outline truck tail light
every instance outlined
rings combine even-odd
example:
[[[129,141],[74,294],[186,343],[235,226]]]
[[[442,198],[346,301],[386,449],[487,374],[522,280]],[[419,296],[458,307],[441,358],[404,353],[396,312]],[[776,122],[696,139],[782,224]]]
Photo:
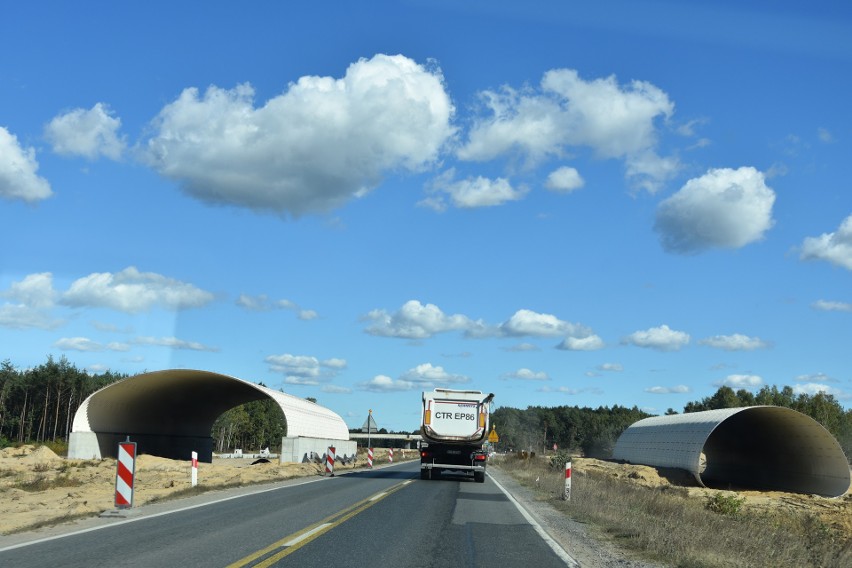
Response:
[[[426,458],[430,457],[430,453],[428,451],[422,450],[420,453],[421,458]]]
[[[486,461],[487,457],[485,454],[477,454],[474,456],[474,460],[477,461]]]

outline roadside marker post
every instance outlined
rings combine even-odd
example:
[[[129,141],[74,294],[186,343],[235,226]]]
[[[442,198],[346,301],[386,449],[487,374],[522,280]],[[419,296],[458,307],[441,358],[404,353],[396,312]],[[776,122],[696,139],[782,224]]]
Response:
[[[330,476],[334,476],[334,466],[335,454],[336,448],[332,446],[333,447],[328,447],[326,458],[326,473],[330,474]]]
[[[393,463],[393,448],[391,448],[389,449],[388,458],[390,463]]]
[[[565,487],[563,499],[570,501],[571,493],[571,484],[572,464],[570,460],[565,463]]]
[[[373,448],[368,448],[367,460],[367,464],[368,468],[372,468],[373,466]]]
[[[137,443],[127,441],[118,443],[118,454],[116,474],[115,495],[115,509],[121,509],[133,508],[133,492]]]
[[[196,487],[198,480],[198,454],[194,450],[191,454],[191,487]]]

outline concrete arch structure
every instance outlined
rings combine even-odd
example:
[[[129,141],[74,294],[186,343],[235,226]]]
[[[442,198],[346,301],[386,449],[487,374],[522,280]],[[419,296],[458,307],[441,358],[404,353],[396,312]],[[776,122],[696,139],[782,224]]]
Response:
[[[76,411],[69,441],[69,457],[81,459],[115,457],[117,444],[128,436],[138,444],[137,452],[175,459],[189,459],[190,451],[197,451],[201,461],[212,461],[213,442],[210,435],[213,423],[224,412],[238,405],[267,398],[274,400],[281,408],[287,424],[287,437],[348,441],[348,427],[340,416],[328,409],[304,399],[229,376],[207,371],[180,369],[172,369],[133,376],[110,385],[90,395]]]
[[[824,427],[810,417],[791,409],[771,406],[758,406],[654,417],[638,421],[622,433],[615,445],[612,458],[636,464],[684,469],[692,473],[701,486],[720,488],[735,487],[792,492],[835,497],[845,494],[850,489],[850,466],[838,442]]]

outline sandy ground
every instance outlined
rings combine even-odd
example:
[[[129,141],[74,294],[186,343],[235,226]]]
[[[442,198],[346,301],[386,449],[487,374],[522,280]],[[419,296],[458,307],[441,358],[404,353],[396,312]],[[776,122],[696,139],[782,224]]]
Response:
[[[24,446],[0,450],[0,536],[89,516],[95,516],[114,509],[115,497],[116,461],[112,459],[94,460],[79,460],[60,457],[46,447]],[[317,464],[279,464],[276,457],[271,462],[252,465],[253,459],[214,459],[214,463],[200,463],[198,469],[198,486],[208,489],[276,482],[292,478],[324,475],[324,467]],[[189,461],[177,461],[149,455],[141,455],[137,457],[134,484],[134,508],[191,490],[191,465]],[[344,465],[339,462],[335,463],[335,472],[345,471],[366,466],[366,455],[353,464]],[[376,465],[388,463],[388,450],[376,448],[373,461]],[[417,458],[417,451],[406,450],[406,459]],[[404,458],[397,448],[394,455],[396,462]]]
[[[62,458],[45,447],[25,446],[0,450],[0,536],[98,514],[114,509],[116,463],[114,459],[94,460],[75,460]],[[276,461],[252,465],[251,459],[215,459],[213,464],[199,463],[198,482],[203,488],[220,488],[276,482],[291,478],[324,475],[324,468],[317,464],[280,464]],[[796,514],[811,514],[852,538],[852,493],[833,499],[815,496],[775,492],[741,491],[736,494],[746,499],[745,507],[754,510],[781,510]],[[189,461],[178,461],[147,455],[137,457],[134,496],[135,507],[176,496],[191,488],[191,466]],[[620,464],[586,458],[574,458],[573,465],[574,474],[580,476],[593,472],[607,474],[624,482],[651,487],[672,486],[692,497],[704,499],[715,491],[697,487],[691,476],[679,470],[668,470],[644,466]],[[360,456],[355,465],[336,464],[335,472],[364,467],[367,458]],[[375,449],[375,465],[388,463],[387,449]],[[406,459],[416,459],[417,451],[407,450]],[[395,462],[404,459],[399,449],[395,451]]]

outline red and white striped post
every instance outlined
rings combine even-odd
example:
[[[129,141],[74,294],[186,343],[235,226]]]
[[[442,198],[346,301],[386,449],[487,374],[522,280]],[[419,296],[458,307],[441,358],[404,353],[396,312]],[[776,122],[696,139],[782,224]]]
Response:
[[[367,464],[368,468],[372,468],[373,464],[373,448],[368,448],[367,460]]]
[[[196,487],[198,480],[198,454],[194,450],[191,454],[191,487]]]
[[[570,500],[571,492],[571,481],[572,465],[571,461],[566,461],[565,466],[565,487],[563,499],[566,500]]]
[[[389,449],[388,458],[390,463],[393,463],[393,448],[391,448]]]
[[[335,451],[336,451],[335,447],[328,447],[327,451],[326,460],[326,473],[328,473],[332,476],[334,476],[334,469]]]
[[[115,507],[118,509],[131,508],[133,505],[133,493],[135,466],[135,462],[137,443],[127,441],[118,443],[118,455],[116,475],[115,494]]]

